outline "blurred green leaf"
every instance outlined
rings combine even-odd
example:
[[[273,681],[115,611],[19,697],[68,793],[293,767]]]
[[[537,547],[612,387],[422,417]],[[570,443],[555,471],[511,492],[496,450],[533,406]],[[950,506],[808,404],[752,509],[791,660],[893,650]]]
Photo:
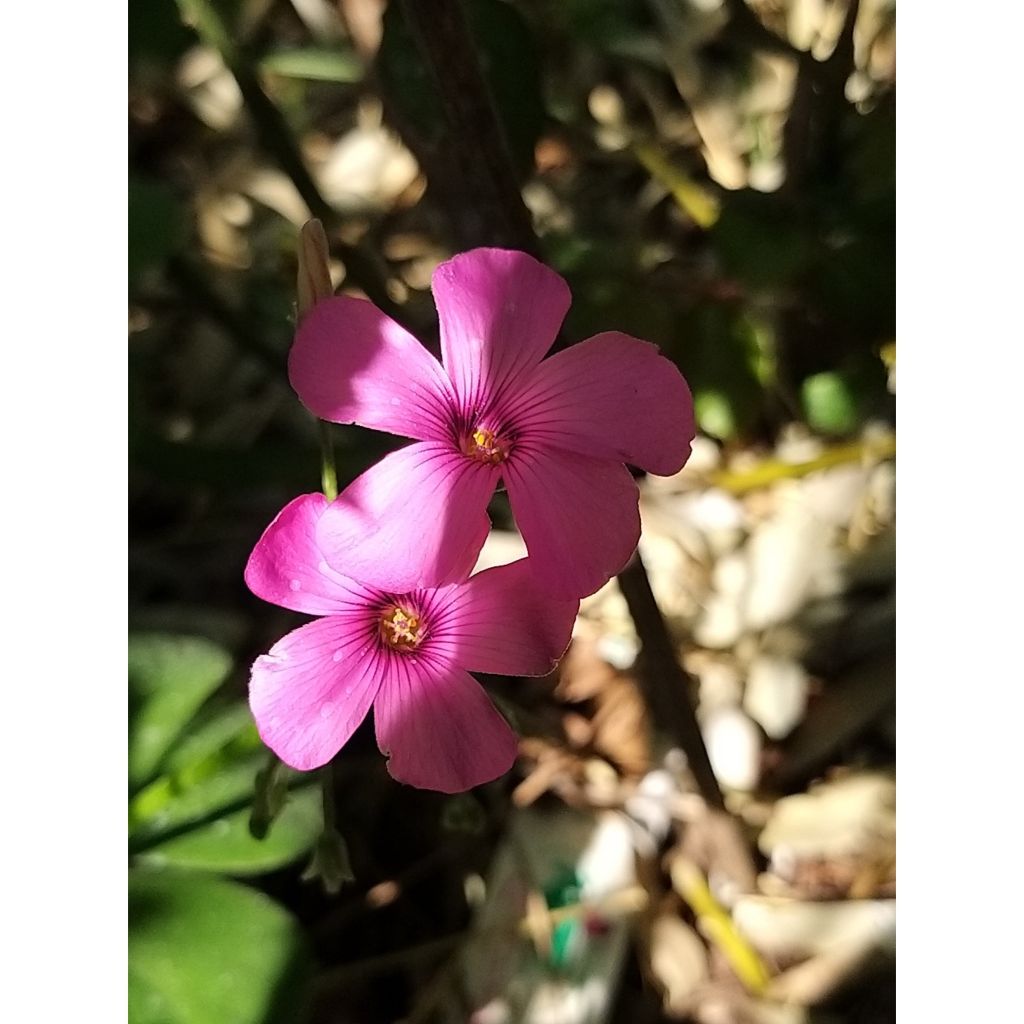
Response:
[[[696,392],[694,399],[694,408],[697,424],[702,432],[719,439],[730,439],[736,432],[736,421],[731,404],[727,396],[718,391],[709,389]]]
[[[322,823],[318,788],[312,787],[289,795],[288,801],[263,839],[254,838],[249,829],[249,807],[234,811],[196,829],[174,837],[151,848],[139,856],[140,862],[156,866],[165,866],[238,875],[255,875],[278,869],[296,860],[312,847],[320,833]]]
[[[129,875],[129,1024],[294,1024],[306,1017],[307,987],[312,968],[311,957],[298,922],[267,897],[235,882],[194,875],[181,875],[134,870]]]
[[[240,701],[214,710],[201,722],[194,722],[189,731],[169,753],[164,768],[168,773],[180,776],[196,770],[217,753],[229,748],[229,753],[257,751],[261,744],[249,707]]]
[[[245,804],[253,794],[255,777],[263,763],[263,757],[257,753],[234,763],[221,765],[218,770],[199,780],[182,782],[172,776],[162,776],[133,797],[129,809],[129,826],[132,837],[137,840],[151,839],[171,830],[178,831],[187,824],[207,821],[219,811]]]
[[[697,181],[670,161],[666,155],[654,144],[638,144],[633,147],[633,151],[641,163],[657,182],[669,191],[680,208],[701,228],[708,229],[714,225],[720,214],[720,202],[712,189]]]
[[[129,782],[138,786],[158,768],[160,760],[202,704],[226,679],[232,668],[232,659],[225,650],[203,638],[160,634],[137,634],[129,637]]]
[[[806,418],[811,427],[824,433],[837,434],[851,433],[857,427],[858,415],[856,398],[848,382],[837,372],[824,372],[807,378],[802,385],[802,399]]]
[[[140,976],[129,962],[128,977],[128,990],[129,1020],[130,1024],[188,1024],[188,1022],[178,1015],[165,994],[147,979]]]
[[[292,78],[350,83],[362,81],[365,71],[362,61],[352,52],[344,50],[310,47],[309,48],[282,50],[267,55],[261,61],[261,66],[264,71]]]

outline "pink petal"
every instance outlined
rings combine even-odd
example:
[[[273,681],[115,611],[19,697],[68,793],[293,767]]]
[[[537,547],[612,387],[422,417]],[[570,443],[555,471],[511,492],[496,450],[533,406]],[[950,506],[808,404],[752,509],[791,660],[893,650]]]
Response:
[[[253,664],[249,689],[249,701],[261,738],[285,763],[298,770],[310,770],[328,762],[341,748],[367,714],[381,684],[384,663],[372,639],[373,613],[370,609],[361,622],[327,617],[307,624],[286,635]]]
[[[316,539],[316,525],[329,503],[321,493],[300,496],[285,506],[264,532],[250,555],[245,571],[245,580],[250,590],[265,601],[296,611],[316,615],[351,613],[364,607],[367,600],[375,596],[371,591],[331,570],[326,564]]]
[[[653,345],[617,332],[607,332],[564,350],[543,361],[523,384],[510,407],[518,429],[537,443],[584,454],[626,462],[656,474],[669,475],[679,471],[688,459],[695,430],[692,398],[686,382],[678,368]]]
[[[390,756],[388,771],[397,780],[416,787],[450,793],[461,792],[501,776],[511,768],[517,753],[517,738],[480,686],[466,671],[433,658],[396,656],[391,662],[391,672],[379,692],[373,708],[377,741],[382,752]]]
[[[637,486],[623,464],[557,451],[518,448],[506,467],[504,476],[514,516],[541,582],[554,592],[579,597],[593,593],[625,566],[636,546],[640,533]]]
[[[461,254],[436,267],[431,286],[439,314],[443,362],[457,394],[463,414],[471,418],[489,410],[502,392],[517,376],[536,365],[552,345],[571,302],[569,288],[560,276],[524,252],[481,247]]]
[[[498,467],[468,458],[446,444],[419,441],[387,456],[352,483],[326,511],[318,523],[317,538],[334,568],[363,583],[398,593],[465,580],[484,543],[490,524],[485,509],[500,476]]]
[[[553,595],[534,572],[533,559],[522,559],[514,563],[485,570],[449,592],[446,606],[434,614],[430,636],[431,650],[440,650],[456,664],[473,671],[518,675],[543,676],[553,669],[568,645],[579,604],[578,598]]]
[[[452,401],[450,385],[439,362],[411,335],[367,301],[347,296],[338,296],[319,302],[306,316],[299,327],[289,355],[289,380],[303,403],[317,416],[337,423],[354,423],[420,440],[448,438]]]

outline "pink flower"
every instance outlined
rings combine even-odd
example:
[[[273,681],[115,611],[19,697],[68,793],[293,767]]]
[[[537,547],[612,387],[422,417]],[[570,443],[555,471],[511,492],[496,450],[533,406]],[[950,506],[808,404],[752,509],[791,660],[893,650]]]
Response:
[[[550,588],[576,597],[591,593],[626,565],[640,534],[637,487],[624,462],[663,476],[677,472],[685,464],[694,434],[692,398],[683,376],[655,346],[617,332],[605,332],[545,359],[571,302],[564,279],[523,252],[477,248],[438,266],[432,281],[440,322],[443,366],[402,328],[366,301],[338,296],[317,304],[300,325],[289,359],[290,381],[305,405],[323,420],[364,425],[415,439],[413,444],[390,454],[352,483],[321,521],[318,537],[325,550],[338,553],[351,577],[397,592],[452,582],[481,549],[489,526],[485,508],[500,481],[507,489],[513,513],[538,574]]]
[[[377,744],[390,758],[388,769],[395,779],[423,788],[455,793],[494,779],[509,770],[517,753],[516,736],[468,671],[539,676],[551,670],[567,646],[579,601],[548,596],[532,575],[528,558],[466,578],[468,564],[458,584],[394,594],[358,583],[337,571],[317,542],[318,526],[329,504],[322,494],[309,494],[291,501],[267,528],[249,558],[244,577],[252,592],[267,601],[300,612],[323,616],[287,634],[252,666],[249,701],[261,738],[284,762],[301,771],[324,765],[341,749],[373,705]]]

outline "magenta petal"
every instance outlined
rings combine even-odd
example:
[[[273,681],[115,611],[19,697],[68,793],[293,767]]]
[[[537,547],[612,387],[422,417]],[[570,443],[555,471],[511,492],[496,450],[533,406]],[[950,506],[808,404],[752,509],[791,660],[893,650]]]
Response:
[[[679,472],[688,458],[695,431],[693,404],[688,385],[675,364],[661,354],[656,346],[617,332],[607,332],[548,357],[530,374],[510,409],[518,428],[533,441],[561,449],[626,462],[662,476]]]
[[[391,662],[389,674],[373,704],[377,742],[382,752],[389,756],[388,771],[396,780],[416,787],[450,793],[461,792],[501,776],[511,768],[517,753],[517,738],[478,683],[464,670],[436,659],[396,656]]]
[[[390,454],[353,482],[326,511],[318,523],[317,537],[332,567],[360,582],[394,592],[403,592],[463,581],[473,567],[490,527],[485,509],[500,476],[497,467],[464,457],[449,445],[422,441]]]
[[[431,648],[443,650],[452,661],[472,671],[518,675],[544,675],[553,669],[568,646],[579,603],[577,598],[555,595],[533,570],[533,559],[522,559],[514,563],[489,569],[475,575],[463,585],[453,589],[447,607],[441,610],[431,634]]]
[[[572,299],[567,285],[559,275],[524,252],[481,247],[459,255],[437,267],[431,284],[439,315],[443,362],[459,399],[461,409],[467,416],[487,412],[505,387],[526,370],[535,366],[553,344]]]
[[[622,464],[554,450],[518,450],[505,467],[505,479],[513,512],[539,579],[554,592],[580,597],[593,593],[624,567],[636,547],[640,533],[637,485]]]
[[[265,601],[296,611],[315,615],[350,614],[359,610],[374,596],[368,589],[341,576],[326,565],[316,539],[316,525],[329,503],[321,493],[300,496],[285,506],[264,532],[251,553],[245,569],[245,580],[250,590]]]
[[[249,702],[261,738],[285,763],[298,770],[310,770],[326,763],[337,753],[365,717],[381,685],[383,662],[372,639],[372,610],[362,622],[346,621],[331,617],[316,620],[287,634],[253,664],[249,689]]]
[[[320,302],[310,311],[299,326],[288,360],[289,378],[301,401],[318,417],[338,423],[354,423],[416,439],[425,440],[447,438],[452,402],[449,383],[440,364],[416,339],[366,300],[340,295]]]

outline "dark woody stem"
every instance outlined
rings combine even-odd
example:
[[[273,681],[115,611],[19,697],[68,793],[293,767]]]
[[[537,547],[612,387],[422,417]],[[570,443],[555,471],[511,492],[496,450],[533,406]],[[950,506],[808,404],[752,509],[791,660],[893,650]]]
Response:
[[[402,0],[402,10],[425,62],[435,80],[448,122],[451,146],[457,148],[467,201],[476,203],[479,216],[473,220],[477,237],[459,238],[464,246],[503,245],[538,254],[540,247],[512,169],[507,144],[476,56],[475,46],[459,0]],[[618,578],[642,645],[641,682],[653,719],[686,754],[702,799],[712,808],[721,809],[725,806],[689,696],[689,678],[678,662],[668,629],[653,594],[647,574],[638,553]]]
[[[480,240],[460,239],[468,248],[485,244],[519,249],[538,256],[539,248],[529,212],[522,200],[502,126],[496,116],[489,88],[483,76],[462,7],[456,0],[402,0],[402,12],[437,86],[438,95],[447,120],[466,205],[473,211],[473,217],[463,226],[462,233],[480,233]]]
[[[617,579],[642,645],[640,672],[640,681],[653,718],[686,754],[690,770],[706,803],[716,809],[724,809],[724,803],[695,714],[690,698],[690,677],[680,665],[664,619],[652,590],[647,573],[638,550]]]

